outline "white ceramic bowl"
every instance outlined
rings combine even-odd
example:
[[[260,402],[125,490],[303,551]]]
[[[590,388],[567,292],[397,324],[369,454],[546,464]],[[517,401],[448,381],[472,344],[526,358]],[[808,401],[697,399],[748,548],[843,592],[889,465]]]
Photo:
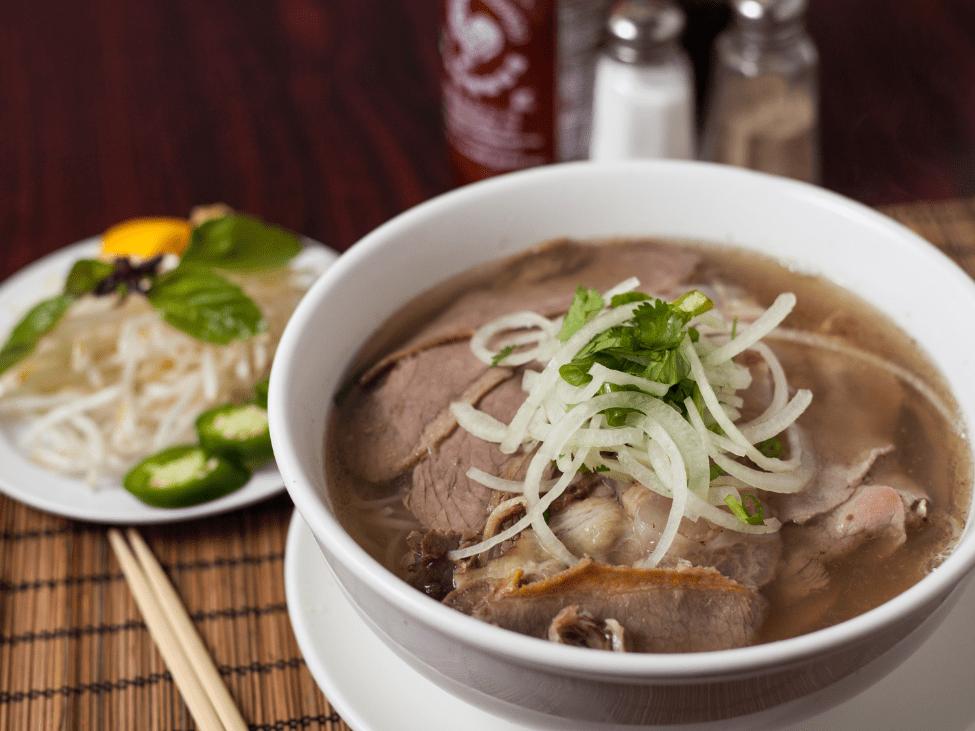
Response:
[[[395,578],[364,552],[343,530],[330,510],[322,455],[326,418],[351,356],[386,318],[417,293],[479,262],[505,256],[558,236],[661,235],[714,241],[766,252],[838,282],[884,310],[917,339],[939,365],[961,405],[966,423],[975,423],[975,327],[954,327],[970,318],[945,313],[975,313],[975,286],[970,278],[931,245],[897,223],[854,202],[812,186],[723,166],[682,162],[649,162],[615,165],[567,164],[508,175],[459,189],[407,211],[360,240],[323,275],[297,309],[278,348],[270,386],[271,429],[276,457],[288,490],[344,591],[375,633],[416,670],[457,696],[519,724],[536,728],[585,729],[679,725],[683,728],[757,729],[803,718],[845,700],[886,675],[922,643],[944,618],[975,562],[975,533],[969,529],[956,550],[939,569],[897,598],[848,622],[795,639],[729,651],[681,655],[625,655],[557,645],[492,627],[445,607]]]

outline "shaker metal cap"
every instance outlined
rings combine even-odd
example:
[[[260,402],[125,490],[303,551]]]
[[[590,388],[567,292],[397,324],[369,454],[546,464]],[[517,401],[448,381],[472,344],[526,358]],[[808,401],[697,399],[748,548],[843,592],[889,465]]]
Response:
[[[732,5],[739,20],[753,25],[774,25],[786,23],[799,19],[804,16],[807,6],[807,0],[732,0]]]
[[[670,44],[677,40],[684,29],[686,21],[684,13],[672,0],[618,0],[612,7],[607,24],[608,41],[606,51],[621,62],[634,63],[649,60],[659,55]]]

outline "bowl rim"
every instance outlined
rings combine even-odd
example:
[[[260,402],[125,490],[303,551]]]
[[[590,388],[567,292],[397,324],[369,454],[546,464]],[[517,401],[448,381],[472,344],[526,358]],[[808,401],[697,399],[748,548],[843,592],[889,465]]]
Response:
[[[910,229],[869,207],[817,186],[753,171],[702,162],[657,160],[616,163],[564,163],[511,173],[448,191],[401,213],[364,236],[346,252],[316,281],[292,315],[279,344],[270,380],[269,411],[274,448],[289,494],[330,561],[335,560],[365,579],[369,589],[411,617],[462,644],[525,666],[543,667],[569,676],[629,679],[651,679],[661,682],[748,675],[798,664],[814,655],[823,655],[869,637],[935,601],[944,600],[975,567],[975,538],[971,538],[973,505],[956,549],[937,569],[910,588],[881,605],[847,621],[797,637],[736,649],[690,653],[601,653],[582,648],[560,645],[492,626],[443,605],[406,584],[372,558],[345,531],[304,478],[299,456],[290,447],[288,414],[285,409],[288,374],[296,367],[292,354],[318,303],[335,283],[357,268],[370,254],[421,223],[501,191],[514,191],[568,177],[612,175],[618,170],[650,175],[691,174],[728,185],[744,182],[759,184],[774,194],[805,199],[810,205],[831,210],[883,231],[938,261],[943,269],[956,274],[955,286],[967,287],[975,299],[975,282],[949,257]],[[340,579],[343,592],[350,593]]]

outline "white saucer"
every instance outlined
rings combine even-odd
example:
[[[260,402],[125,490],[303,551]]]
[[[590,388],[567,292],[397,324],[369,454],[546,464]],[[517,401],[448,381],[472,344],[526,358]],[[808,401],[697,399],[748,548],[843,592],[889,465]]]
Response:
[[[268,499],[284,490],[283,481],[277,468],[273,463],[255,471],[248,483],[238,490],[215,500],[189,507],[170,509],[153,507],[141,502],[117,483],[108,483],[96,491],[87,488],[82,481],[57,474],[34,463],[18,448],[14,435],[8,428],[0,428],[0,492],[38,509],[73,519],[119,524],[145,524],[179,522],[222,513]],[[100,249],[100,238],[94,237],[56,251],[34,262],[0,283],[0,346],[5,342],[11,329],[35,303],[60,291],[67,273],[78,259],[96,257]],[[305,248],[296,260],[296,264],[322,273],[337,256],[335,251],[315,241],[302,237]]]
[[[433,729],[475,729],[479,731],[529,731],[528,727],[518,726],[458,700],[410,668],[365,625],[338,586],[309,529],[296,511],[291,520],[285,555],[285,582],[288,611],[297,640],[311,673],[334,708],[354,731],[429,731]],[[894,672],[859,696],[814,718],[783,727],[778,731],[912,731],[925,728],[940,731],[975,731],[975,634],[970,627],[975,614],[975,582],[970,582],[951,614],[925,645]]]

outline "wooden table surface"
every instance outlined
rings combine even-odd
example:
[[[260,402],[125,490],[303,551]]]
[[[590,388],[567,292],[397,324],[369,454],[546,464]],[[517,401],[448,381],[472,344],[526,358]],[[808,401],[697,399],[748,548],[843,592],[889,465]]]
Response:
[[[454,184],[439,119],[438,0],[164,0],[8,1],[0,3],[0,279],[43,253],[91,235],[126,217],[149,214],[183,215],[194,204],[219,200],[293,228],[343,251],[365,233],[406,208],[450,188]],[[889,0],[881,5],[835,0],[811,0],[807,23],[821,53],[823,184],[870,205],[975,195],[975,4],[967,0]],[[705,64],[711,28],[702,23],[689,29],[698,61]],[[722,0],[683,0],[692,11]]]
[[[47,252],[102,231],[115,222],[138,215],[185,215],[194,204],[221,201],[344,250],[377,225],[454,185],[440,122],[438,0],[85,0],[3,0],[0,4],[0,280]],[[808,25],[821,53],[823,185],[873,206],[975,197],[975,4],[968,0],[889,0],[883,3],[810,0]],[[265,663],[221,658],[223,671],[243,684],[253,673],[298,672],[302,663],[287,633],[279,570],[290,503],[284,497],[216,521],[147,534],[187,592],[200,567],[268,566],[274,592],[243,607],[196,605],[195,616],[213,622],[252,616],[273,619],[286,649]],[[106,721],[98,704],[79,706],[89,696],[148,692],[167,677],[159,665],[147,681],[68,678],[87,642],[109,642],[140,622],[132,607],[119,621],[70,611],[71,626],[31,624],[31,632],[0,636],[0,656],[9,658],[53,640],[64,642],[65,676],[40,689],[26,674],[20,686],[0,664],[0,720],[20,719],[29,728],[41,717],[95,728]],[[13,510],[0,498],[0,549],[0,610],[56,590],[67,607],[88,590],[82,581],[24,578],[19,561],[40,561],[31,541],[41,541],[96,587],[121,584],[99,528]],[[338,728],[341,722],[320,698],[296,693],[288,708],[246,707],[253,728],[281,728],[282,718],[305,727]],[[971,241],[952,240],[951,218],[935,205],[910,220],[936,220],[942,246],[965,247]],[[696,27],[694,53],[703,69],[712,28]],[[192,728],[184,709],[155,722],[157,728]],[[206,548],[211,540],[236,545],[235,563]],[[240,535],[273,535],[273,541],[252,550],[237,540]],[[181,550],[181,535],[202,539],[201,558]],[[693,11],[720,0],[684,0]],[[0,619],[12,627],[20,620],[0,611]],[[297,687],[281,675],[283,687]]]

